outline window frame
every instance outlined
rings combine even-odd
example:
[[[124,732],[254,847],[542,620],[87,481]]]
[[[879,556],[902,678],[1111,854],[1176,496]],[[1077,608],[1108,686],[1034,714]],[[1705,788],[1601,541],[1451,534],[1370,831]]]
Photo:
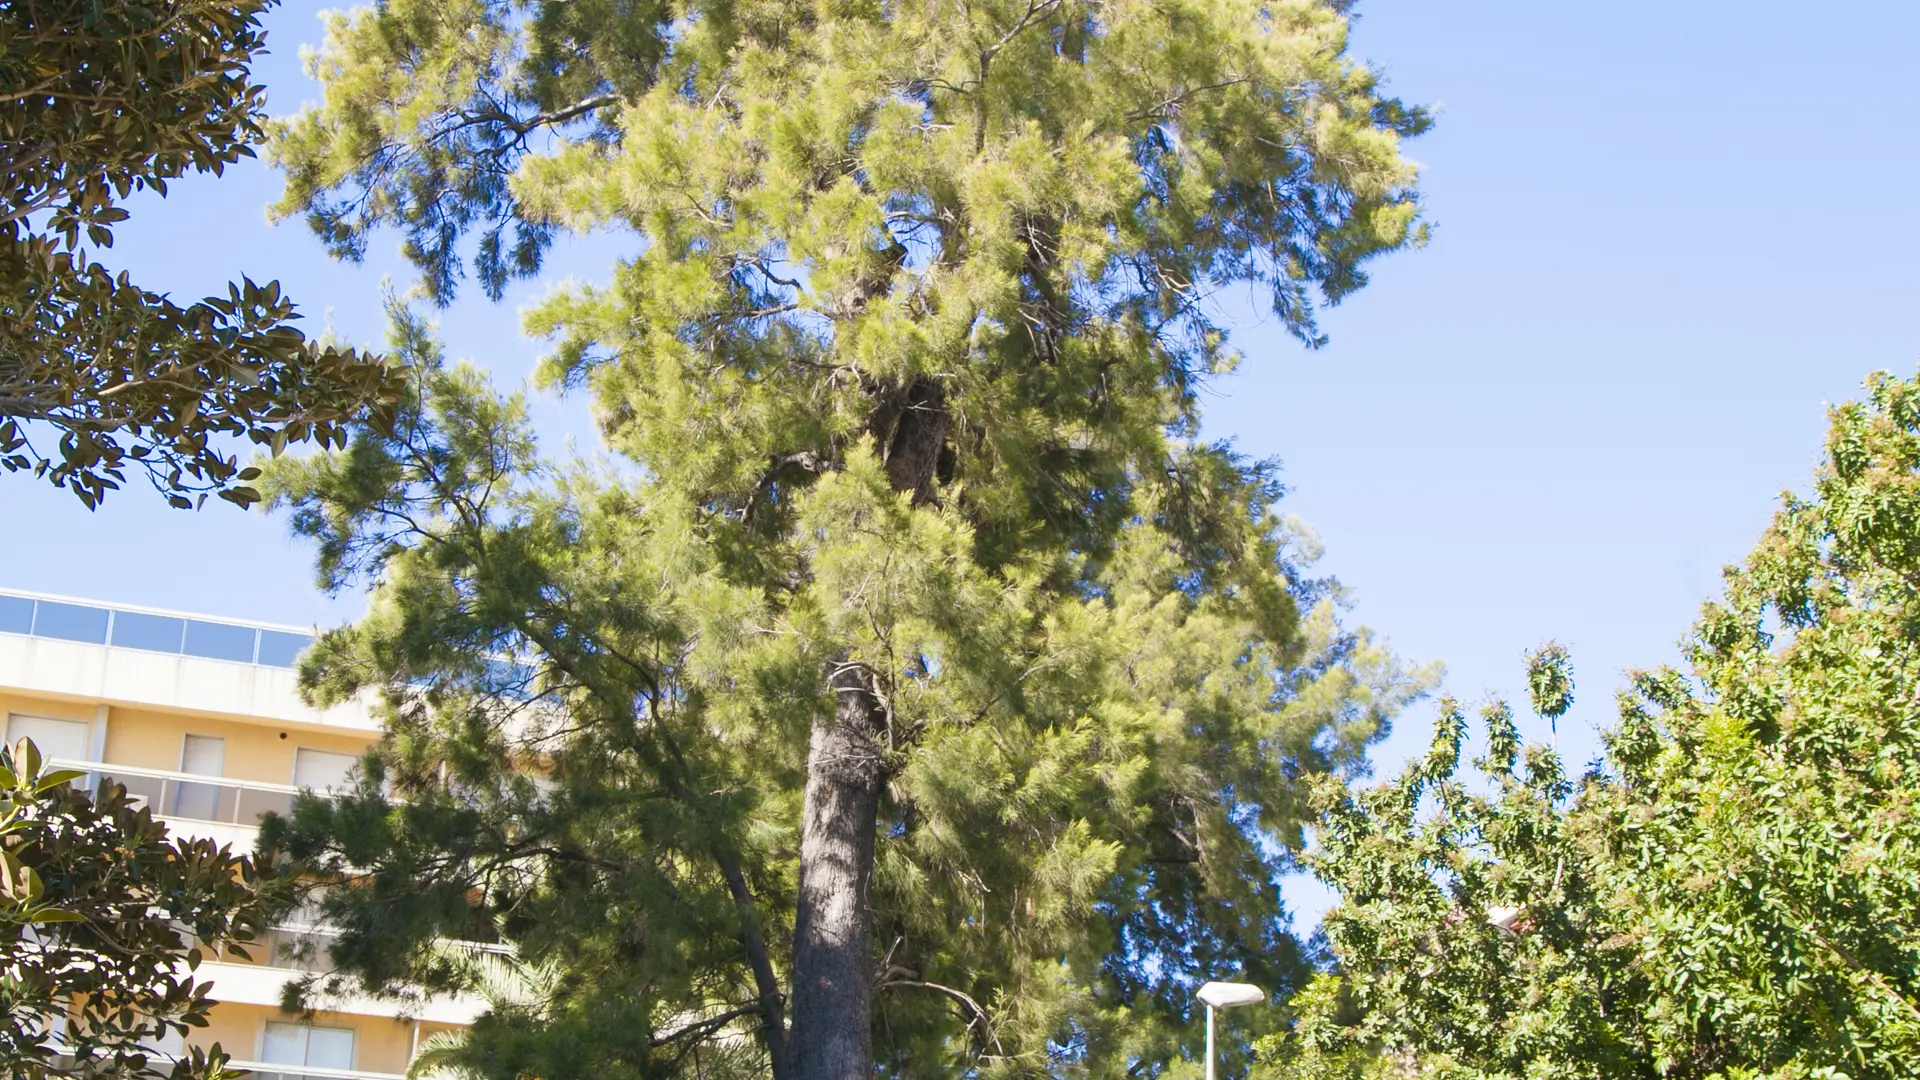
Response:
[[[349,1039],[348,1063],[342,1071],[354,1071],[357,1067],[359,1045],[357,1027],[349,1025],[325,1024],[263,1017],[257,1035],[255,1061],[272,1069],[256,1070],[283,1077],[297,1077],[302,1075],[301,1070],[312,1068],[333,1069],[337,1066],[319,1065],[306,1060],[296,1063],[270,1061],[266,1059],[266,1045],[269,1029],[274,1026],[305,1029],[307,1034],[303,1049],[303,1058],[311,1055],[311,1032],[316,1029],[345,1032]]]
[[[292,787],[301,788],[300,778],[300,758],[303,753],[349,758],[349,775],[353,767],[357,766],[362,755],[320,747],[306,746],[295,746],[288,782]],[[335,789],[329,788],[323,789],[307,787],[302,789],[313,791],[317,794],[335,793]],[[343,777],[343,783],[349,785],[338,790],[338,794],[350,789],[350,779]]]

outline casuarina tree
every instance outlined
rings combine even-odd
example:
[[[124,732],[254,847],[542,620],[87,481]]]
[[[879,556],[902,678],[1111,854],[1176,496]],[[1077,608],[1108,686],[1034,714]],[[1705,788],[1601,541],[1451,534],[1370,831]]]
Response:
[[[371,981],[458,982],[460,965],[423,943],[479,919],[538,960],[571,964],[534,1024],[475,1029],[471,1060],[499,1074],[667,1069],[751,1021],[765,1068],[797,1080],[895,1075],[1154,1075],[1184,1049],[1188,987],[1236,970],[1283,993],[1301,974],[1274,879],[1291,861],[1308,775],[1352,768],[1388,716],[1424,682],[1334,619],[1335,587],[1306,577],[1270,466],[1199,439],[1198,389],[1236,364],[1220,313],[1223,290],[1248,288],[1303,342],[1319,342],[1314,311],[1363,285],[1367,261],[1424,236],[1402,140],[1428,123],[1347,56],[1344,3],[421,3],[399,0],[336,19],[316,63],[326,100],[277,131],[287,201],[347,256],[381,226],[399,226],[433,296],[448,297],[470,262],[488,291],[537,268],[555,232],[605,230],[633,241],[606,281],[563,286],[528,313],[529,329],[555,342],[540,378],[590,395],[610,459],[561,469],[536,455],[520,401],[445,363],[417,315],[396,311],[396,349],[417,364],[421,390],[394,428],[272,474],[271,494],[319,544],[325,583],[378,582],[369,617],[320,641],[303,674],[319,698],[384,686],[391,736],[368,768],[409,801],[391,806],[375,787],[330,809],[308,804],[273,841],[313,873],[366,871],[323,903],[347,928],[337,958]]]

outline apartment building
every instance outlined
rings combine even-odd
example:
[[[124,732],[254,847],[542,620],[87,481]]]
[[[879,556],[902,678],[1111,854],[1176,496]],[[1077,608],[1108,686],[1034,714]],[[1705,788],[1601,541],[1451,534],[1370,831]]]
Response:
[[[377,721],[364,703],[348,703],[323,711],[308,708],[297,696],[293,663],[311,637],[302,629],[0,589],[0,721],[8,743],[30,736],[51,760],[123,783],[178,834],[208,837],[251,852],[262,813],[286,810],[300,789],[325,792],[342,784],[361,753],[379,736]],[[312,968],[311,951],[289,947],[300,939],[325,939],[325,927],[287,925],[248,962],[227,955],[198,969],[218,1003],[210,1027],[188,1042],[222,1044],[238,1067],[266,1080],[401,1080],[418,1045],[431,1033],[470,1024],[481,1005],[469,999],[436,1000],[408,1007],[371,999],[328,1000],[326,1011],[303,1017],[281,1012],[282,988]]]

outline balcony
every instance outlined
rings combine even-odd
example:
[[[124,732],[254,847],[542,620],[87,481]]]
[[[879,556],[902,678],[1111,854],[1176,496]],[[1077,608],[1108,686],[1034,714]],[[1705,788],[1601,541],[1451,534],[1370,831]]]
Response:
[[[290,1065],[246,1060],[230,1059],[227,1066],[230,1076],[242,1080],[408,1080],[407,1075],[355,1069],[336,1069],[302,1065]],[[163,1064],[180,1060],[167,1050],[149,1051],[151,1064]],[[55,1045],[61,1056],[54,1061],[61,1068],[72,1068],[75,1062],[68,1047]]]
[[[245,1080],[408,1080],[404,1075],[351,1069],[331,1069],[312,1066],[294,1066],[253,1061],[231,1060],[227,1066]]]
[[[176,835],[210,839],[243,852],[251,852],[256,844],[260,817],[269,812],[286,815],[300,790],[294,786],[207,776],[99,762],[50,759],[49,766],[87,772],[82,782],[92,789],[105,782],[123,783],[135,805],[145,806]]]
[[[337,992],[326,991],[312,1003],[323,1012],[348,1015],[406,1019],[466,1027],[487,1010],[487,1004],[481,997],[465,994],[432,997],[422,1000],[397,1001],[349,991]],[[197,980],[208,985],[210,997],[219,1003],[261,1006],[278,1012],[288,986],[307,979],[310,973],[299,969],[225,960],[204,960],[192,974]]]
[[[379,730],[368,701],[350,701],[323,711],[310,708],[299,697],[294,663],[313,638],[310,631],[274,624],[213,619],[177,612],[100,603],[0,588],[0,686],[82,700],[166,708],[371,732]]]

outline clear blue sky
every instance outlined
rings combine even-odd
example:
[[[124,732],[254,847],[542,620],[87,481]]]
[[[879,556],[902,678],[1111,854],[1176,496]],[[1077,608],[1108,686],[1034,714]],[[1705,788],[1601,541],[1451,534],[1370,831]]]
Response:
[[[1836,9],[1785,2],[1568,4],[1362,0],[1354,51],[1388,69],[1396,93],[1440,108],[1437,130],[1413,144],[1437,233],[1431,247],[1379,263],[1373,285],[1324,320],[1333,343],[1311,354],[1251,316],[1240,330],[1247,368],[1213,390],[1208,426],[1253,453],[1283,458],[1291,511],[1318,527],[1331,569],[1354,590],[1354,618],[1380,630],[1408,657],[1446,661],[1448,690],[1467,698],[1520,690],[1520,653],[1550,636],[1573,647],[1581,689],[1561,744],[1576,762],[1592,754],[1624,669],[1666,661],[1725,565],[1750,547],[1783,487],[1802,486],[1817,456],[1826,403],[1850,398],[1871,369],[1913,372],[1920,361],[1920,128],[1912,113],[1920,5],[1880,0]],[[0,475],[0,584],[284,622],[339,622],[359,610],[358,597],[324,598],[311,587],[310,553],[287,538],[283,521],[216,505],[198,514],[169,511],[146,489],[128,490],[96,513],[26,477]],[[277,185],[257,164],[138,205],[109,258],[147,284],[193,299],[241,273],[280,279],[311,315],[354,341],[377,341],[382,275],[407,282],[392,244],[376,244],[366,267],[332,265],[298,222],[270,228],[263,211]],[[523,380],[540,346],[518,337],[516,306],[548,285],[524,286],[499,307],[471,297],[442,315],[451,351],[487,364],[509,384]],[[317,6],[295,0],[271,19],[274,54],[262,69],[275,111],[290,111],[316,92],[299,71],[297,46],[318,40]],[[597,277],[624,242],[615,236],[556,253],[555,272]],[[1378,753],[1384,772],[1424,745],[1431,706],[1417,706]],[[544,401],[538,411],[547,430],[591,444],[582,401]]]

